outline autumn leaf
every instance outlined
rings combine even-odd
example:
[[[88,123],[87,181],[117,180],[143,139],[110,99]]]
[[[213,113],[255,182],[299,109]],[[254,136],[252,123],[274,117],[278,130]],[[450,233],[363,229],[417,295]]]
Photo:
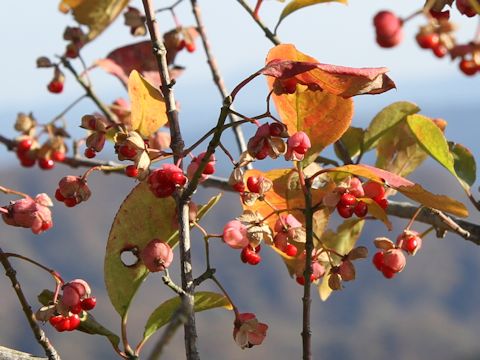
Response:
[[[132,129],[138,132],[145,137],[148,137],[168,122],[165,100],[159,90],[153,86],[146,80],[135,70],[131,72],[128,82],[128,90],[131,103],[131,125]]]
[[[426,190],[420,185],[412,182],[402,177],[384,170],[371,166],[363,164],[357,165],[349,165],[333,168],[329,168],[327,172],[343,172],[369,179],[382,184],[385,184],[413,200],[418,202],[425,206],[449,213],[460,217],[464,217],[468,216],[468,211],[464,204],[447,196],[434,194]]]
[[[88,26],[89,30],[86,40],[91,41],[99,35],[118,17],[121,12],[128,4],[130,0],[62,0],[59,6],[60,11],[65,13],[72,11],[75,20],[80,24]]]
[[[455,171],[458,177],[468,185],[471,186],[475,183],[476,179],[476,162],[471,151],[463,145],[457,143],[449,142],[450,151],[454,159],[454,165]]]
[[[347,0],[292,0],[291,2],[286,5],[282,12],[275,28],[276,30],[285,17],[298,10],[305,7],[323,3],[332,2],[336,2],[344,4],[347,4]]]

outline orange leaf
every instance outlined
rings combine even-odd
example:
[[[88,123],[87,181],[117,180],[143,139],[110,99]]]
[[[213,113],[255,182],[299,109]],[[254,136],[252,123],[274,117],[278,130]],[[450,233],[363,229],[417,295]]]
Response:
[[[260,71],[263,74],[277,78],[292,77],[293,74],[298,83],[344,97],[345,98],[363,94],[378,94],[389,90],[396,87],[394,83],[385,73],[389,70],[386,68],[356,68],[325,64],[320,63],[315,59],[297,50],[293,44],[282,44],[271,49],[267,56],[266,63],[266,67]]]

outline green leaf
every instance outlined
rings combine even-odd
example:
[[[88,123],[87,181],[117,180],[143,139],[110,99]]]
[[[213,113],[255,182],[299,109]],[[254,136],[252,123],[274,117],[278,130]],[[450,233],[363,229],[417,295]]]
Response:
[[[415,170],[429,156],[418,143],[416,138],[412,134],[408,126],[403,119],[387,131],[384,134],[379,140],[377,146],[377,160],[375,166],[394,173],[401,176],[406,176]]]
[[[175,215],[175,203],[172,197],[164,198],[156,198],[149,189],[147,183],[143,182],[136,186],[126,198],[120,207],[113,222],[108,239],[104,265],[104,273],[106,286],[111,303],[120,316],[124,317],[136,292],[149,272],[140,260],[130,266],[126,266],[121,259],[122,252],[134,250],[140,251],[154,238],[165,240],[172,248],[176,246],[178,239],[177,231],[172,221]],[[200,208],[198,214],[199,219],[218,202],[219,196],[211,199],[208,204]]]
[[[349,2],[346,0],[292,0],[291,2],[287,4],[283,10],[277,23],[276,28],[278,28],[278,27],[285,17],[298,10],[305,7],[322,3],[333,2],[338,2],[343,4],[347,4]]]
[[[147,320],[143,336],[145,341],[159,329],[170,321],[175,312],[179,309],[181,302],[180,297],[176,297],[166,301],[156,308]],[[232,305],[224,295],[211,292],[197,292],[194,296],[194,311],[199,312],[210,309],[222,307],[229,310],[233,309]]]
[[[407,117],[407,123],[412,133],[416,138],[420,146],[434,159],[455,176],[457,176],[454,166],[454,160],[452,155],[450,152],[448,144],[442,131],[430,118],[420,115],[411,115]]]
[[[350,127],[342,136],[340,139],[345,148],[352,159],[359,155],[362,150],[362,146],[364,137],[364,131],[362,128],[354,127]],[[341,154],[339,152],[336,146],[334,148],[336,154],[338,158],[341,158]]]
[[[87,313],[86,319],[82,319],[82,321],[77,329],[78,330],[88,334],[105,336],[110,342],[110,343],[117,348],[120,342],[120,338],[114,333],[108,329],[98,322],[96,320],[90,313]],[[45,289],[38,295],[38,299],[41,304],[45,306],[51,303],[54,295],[52,291]]]
[[[338,227],[336,233],[330,230],[325,232],[321,237],[321,241],[324,246],[334,250],[341,254],[347,254],[353,249],[360,235],[364,225],[364,220],[360,219],[351,219],[345,221]],[[333,291],[328,285],[329,275],[325,275],[322,280],[319,286],[319,294],[322,301],[326,301]],[[340,263],[341,259],[333,253],[332,258],[335,264]],[[326,269],[326,274],[328,274],[330,269],[329,265]]]
[[[413,103],[401,101],[403,102],[396,102],[384,108],[375,116],[366,130],[364,141],[364,152],[372,149],[377,145],[378,141],[386,132],[398,123],[406,118],[406,116],[418,113],[421,109]]]
[[[475,183],[476,179],[476,162],[474,157],[469,149],[462,145],[457,143],[449,142],[450,151],[454,159],[454,166],[457,176],[467,184],[471,186]]]

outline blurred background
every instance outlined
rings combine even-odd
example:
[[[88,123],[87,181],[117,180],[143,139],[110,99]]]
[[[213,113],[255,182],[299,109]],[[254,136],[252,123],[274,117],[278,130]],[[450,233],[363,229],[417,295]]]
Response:
[[[313,349],[314,359],[479,359],[480,314],[477,307],[480,297],[477,275],[480,271],[480,248],[450,233],[444,240],[429,236],[417,256],[409,258],[407,268],[393,280],[385,280],[368,260],[357,262],[357,279],[325,302],[314,296],[312,304]],[[478,120],[480,76],[465,77],[448,58],[440,60],[417,46],[414,37],[424,18],[416,18],[407,24],[405,41],[391,51],[378,48],[371,20],[378,10],[391,9],[404,18],[423,5],[423,1],[353,0],[348,6],[337,4],[318,5],[298,11],[285,19],[278,32],[280,39],[325,63],[359,67],[387,66],[398,88],[382,95],[357,97],[353,125],[365,127],[377,112],[394,101],[407,100],[418,104],[425,115],[448,120],[447,138],[467,146],[477,158],[480,153]],[[204,359],[297,359],[301,357],[301,288],[291,279],[279,258],[273,252],[263,251],[263,262],[255,267],[242,264],[238,253],[224,245],[212,246],[212,259],[220,278],[243,312],[253,312],[270,327],[263,346],[241,351],[232,340],[233,313],[220,309],[197,314],[200,353]],[[109,303],[103,283],[103,258],[110,225],[122,200],[135,185],[133,180],[122,176],[94,174],[89,181],[93,196],[88,202],[71,209],[57,203],[53,209],[55,227],[50,231],[36,237],[27,229],[19,229],[0,224],[0,245],[4,251],[17,252],[33,258],[60,272],[65,279],[84,278],[90,283],[99,301],[93,313],[97,319],[119,334],[119,318]],[[62,38],[64,27],[76,25],[70,16],[57,11],[58,0],[11,2],[0,13],[2,36],[0,103],[1,135],[14,137],[13,124],[18,112],[32,112],[40,122],[47,122],[83,93],[73,78],[67,75],[64,93],[52,95],[45,89],[52,75],[50,70],[36,69],[34,60],[41,55],[52,57],[63,52],[66,43]],[[263,66],[265,57],[272,45],[235,0],[200,0],[200,4],[212,47],[229,89]],[[176,62],[187,68],[175,87],[175,94],[181,105],[181,121],[188,145],[199,136],[199,129],[208,129],[216,123],[221,101],[217,89],[213,86],[203,51],[198,43],[196,53],[180,52]],[[59,165],[52,171],[21,168],[14,154],[0,147],[3,164],[0,170],[0,184],[31,194],[45,192],[53,196],[59,179],[67,174],[79,175],[84,171]],[[7,277],[0,281],[0,344],[42,356],[42,350],[34,341]],[[63,359],[116,359],[115,354],[106,340],[81,333],[58,333],[46,324],[45,329]],[[139,340],[147,316],[158,304],[174,295],[161,284],[160,276],[150,276],[135,300],[131,311],[129,332],[132,344]],[[432,191],[448,195],[469,203],[456,180],[430,159],[410,177]],[[120,18],[94,42],[84,48],[83,55],[89,65],[114,49],[140,40],[132,37]],[[48,275],[27,264],[12,260],[24,289],[34,308],[36,295],[44,288],[53,289],[53,282]],[[226,222],[241,213],[237,196],[224,194],[223,199],[203,222],[209,231],[219,233]],[[237,110],[247,115],[255,115],[263,111],[267,88],[262,78],[241,93],[236,102]],[[91,72],[94,87],[106,103],[128,95],[117,79],[98,69]],[[393,218],[395,231],[389,235],[382,225],[367,224],[359,243],[372,249],[372,239],[377,236],[395,236],[407,222]],[[84,134],[78,127],[82,115],[96,111],[93,103],[86,99],[66,116],[71,134],[80,138]],[[452,10],[452,17],[461,27],[458,36],[461,42],[469,42],[476,30],[476,20],[463,18]],[[273,27],[284,5],[276,1],[265,1],[260,14],[265,23]],[[179,331],[164,355],[165,359],[183,359],[183,333]],[[204,269],[203,240],[195,233],[193,262],[198,275]],[[185,1],[175,9],[179,18],[185,26],[194,24],[189,2]],[[174,27],[171,17],[164,13],[159,15],[160,29],[166,32]],[[194,200],[203,204],[216,191],[202,188]],[[225,157],[219,156],[218,175],[227,176],[230,170]],[[235,152],[235,144],[230,134],[224,142]],[[153,337],[144,350],[147,355],[157,337]],[[479,214],[472,210],[471,221],[479,222]],[[154,1],[159,8],[174,1]],[[13,198],[0,195],[1,205]],[[113,152],[106,151],[98,158],[109,158]],[[141,8],[141,2],[132,1],[132,5]],[[275,165],[265,162],[265,169]]]

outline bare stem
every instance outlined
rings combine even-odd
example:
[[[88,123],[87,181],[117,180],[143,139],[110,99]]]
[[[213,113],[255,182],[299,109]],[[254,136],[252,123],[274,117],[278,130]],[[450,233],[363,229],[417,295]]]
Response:
[[[218,67],[217,62],[212,52],[202,17],[200,7],[197,0],[191,0],[193,13],[196,20],[198,33],[199,32],[206,55],[208,64],[215,84],[220,93],[222,99],[226,98],[230,93],[226,87],[222,76]],[[246,149],[246,144],[243,132],[240,126],[236,124],[233,128],[234,134],[240,153],[244,152]],[[239,119],[233,114],[229,112],[229,121],[235,124]]]
[[[275,45],[277,45],[281,44],[281,42],[277,35],[272,32],[259,18],[255,16],[254,10],[243,0],[237,0],[238,3],[249,13],[252,18],[262,30],[267,38]]]
[[[40,345],[44,349],[45,353],[49,360],[60,360],[60,357],[41,328],[39,326],[37,322],[34,314],[26,298],[16,277],[16,272],[11,265],[7,257],[0,247],[0,261],[6,272],[7,277],[9,277],[13,287],[21,304],[24,313],[31,328],[36,340]]]

